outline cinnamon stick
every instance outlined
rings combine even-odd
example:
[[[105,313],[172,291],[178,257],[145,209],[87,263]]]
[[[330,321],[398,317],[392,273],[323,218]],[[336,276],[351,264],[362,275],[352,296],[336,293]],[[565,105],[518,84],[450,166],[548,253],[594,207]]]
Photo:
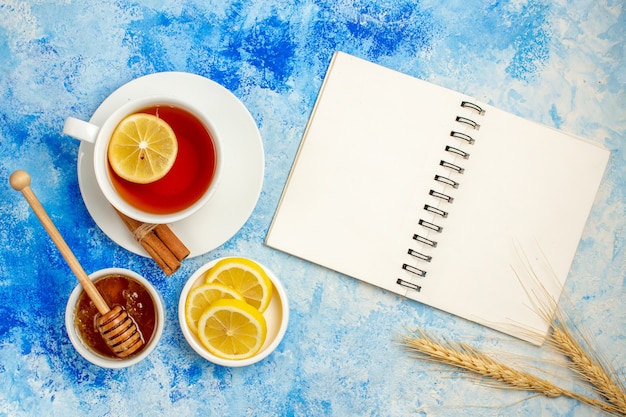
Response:
[[[181,265],[181,261],[189,255],[189,251],[186,247],[167,225],[146,224],[129,217],[115,209],[123,222],[136,239],[148,253],[163,271],[166,275],[170,275],[177,271]]]
[[[190,253],[190,251],[167,225],[163,224],[158,224],[154,229],[154,233],[158,236],[161,241],[166,242],[166,245],[177,259],[181,261],[188,257]]]

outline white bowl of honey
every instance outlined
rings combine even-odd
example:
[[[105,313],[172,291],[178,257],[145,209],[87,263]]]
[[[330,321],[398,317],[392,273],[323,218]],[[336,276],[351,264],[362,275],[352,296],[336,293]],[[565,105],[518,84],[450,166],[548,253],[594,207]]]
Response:
[[[165,318],[165,309],[163,301],[159,293],[147,279],[132,271],[121,268],[106,268],[93,273],[88,276],[94,283],[109,306],[121,305],[135,321],[144,341],[142,348],[131,355],[122,359],[116,357],[103,339],[96,327],[95,320],[98,312],[94,304],[83,290],[80,284],[76,286],[70,296],[66,307],[65,318],[66,329],[71,343],[79,354],[91,363],[104,368],[123,368],[131,366],[146,358],[154,350],[160,339],[163,331]]]

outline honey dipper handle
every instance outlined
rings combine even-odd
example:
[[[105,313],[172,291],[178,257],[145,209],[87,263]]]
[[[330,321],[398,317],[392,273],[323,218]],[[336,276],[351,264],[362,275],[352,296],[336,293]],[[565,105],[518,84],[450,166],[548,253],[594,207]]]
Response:
[[[87,294],[94,303],[99,312],[103,315],[111,310],[93,283],[89,278],[69,247],[39,201],[30,187],[31,178],[27,172],[22,170],[16,170],[10,177],[9,181],[11,186],[17,191],[21,191],[25,198],[45,229],[72,271],[76,276]]]

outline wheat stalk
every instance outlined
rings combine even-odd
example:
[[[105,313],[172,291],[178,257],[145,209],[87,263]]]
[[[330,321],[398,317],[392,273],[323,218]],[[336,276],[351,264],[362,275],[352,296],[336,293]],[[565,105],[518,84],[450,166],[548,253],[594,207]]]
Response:
[[[610,376],[616,372],[607,372],[611,368],[609,362],[605,360],[598,349],[594,349],[595,345],[593,338],[576,325],[571,326],[585,343],[584,348],[573,335],[566,323],[571,323],[564,312],[560,309],[557,301],[549,295],[523,250],[519,249],[518,255],[525,265],[531,277],[543,290],[543,297],[539,297],[526,291],[530,299],[534,301],[535,310],[547,323],[551,323],[551,332],[548,342],[555,350],[569,358],[568,368],[576,374],[579,379],[589,384],[596,393],[603,397],[614,407],[616,412],[626,416],[626,395],[623,384]],[[556,275],[547,261],[546,262],[554,280]],[[514,271],[520,283],[524,284],[519,275]],[[563,296],[565,302],[570,300]],[[544,253],[543,258],[547,260]]]
[[[517,370],[498,361],[477,349],[464,343],[444,344],[427,335],[424,331],[418,328],[415,337],[403,336],[401,342],[405,347],[417,357],[457,367],[471,372],[483,377],[502,383],[505,388],[535,392],[551,398],[555,397],[564,396],[572,398],[594,407],[599,408],[610,413],[617,414],[621,412],[616,406],[563,389],[548,381],[535,376],[529,373]]]
[[[614,381],[600,359],[590,353],[579,344],[567,327],[562,324],[564,322],[555,319],[552,323],[552,332],[549,341],[552,346],[558,351],[567,356],[570,360],[568,364],[569,368],[578,375],[580,379],[590,384],[598,394],[602,396],[615,407],[619,413],[626,415],[626,394],[622,385],[618,382]]]

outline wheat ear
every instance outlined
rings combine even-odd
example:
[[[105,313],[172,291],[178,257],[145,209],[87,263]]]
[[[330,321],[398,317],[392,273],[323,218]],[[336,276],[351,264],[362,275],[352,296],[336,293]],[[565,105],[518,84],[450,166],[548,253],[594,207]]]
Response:
[[[500,382],[507,388],[535,392],[550,397],[566,396],[614,414],[619,413],[618,409],[612,405],[563,389],[548,381],[537,377],[526,372],[519,371],[495,360],[488,355],[473,347],[463,343],[443,344],[428,335],[422,330],[417,328],[415,337],[402,336],[401,344],[416,356],[420,358],[457,367],[487,378]]]
[[[570,360],[568,364],[571,370],[577,374],[581,380],[585,381],[591,385],[597,393],[601,395],[615,407],[619,413],[626,416],[626,394],[623,387],[619,383],[614,381],[610,374],[600,360],[593,355],[588,353],[581,346],[573,336],[567,327],[561,324],[560,320],[554,320],[552,324],[552,333],[549,340],[550,344],[558,351],[567,356]]]

